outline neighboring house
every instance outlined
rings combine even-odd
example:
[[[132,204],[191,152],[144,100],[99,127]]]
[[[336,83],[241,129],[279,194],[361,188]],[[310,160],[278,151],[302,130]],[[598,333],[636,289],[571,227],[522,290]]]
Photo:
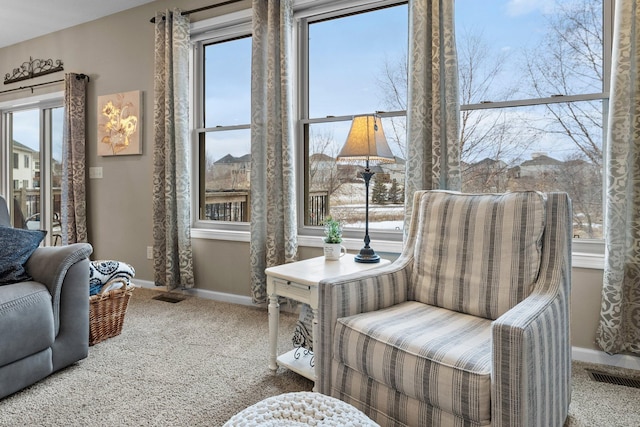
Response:
[[[564,164],[564,162],[550,157],[543,153],[532,153],[532,159],[523,162],[518,166],[512,169],[512,176],[515,178],[534,178],[546,175],[547,174],[552,174],[557,172],[558,168]]]
[[[400,185],[404,187],[405,173],[406,161],[398,156],[394,156],[396,162],[392,163],[385,163],[380,165],[383,170],[387,175],[390,182],[395,179]]]
[[[211,173],[207,180],[208,188],[221,189],[231,189],[235,190],[242,189],[248,189],[250,181],[251,159],[250,154],[237,157],[229,154],[214,162],[211,168]]]
[[[36,188],[40,188],[39,153],[36,151],[14,140],[12,150],[12,177],[14,190]]]
[[[467,191],[478,192],[488,191],[493,192],[498,192],[505,191],[507,183],[507,177],[505,173],[507,169],[507,165],[504,161],[486,158],[478,162],[469,164],[465,163],[461,163],[461,167],[462,175],[465,180],[465,187]]]

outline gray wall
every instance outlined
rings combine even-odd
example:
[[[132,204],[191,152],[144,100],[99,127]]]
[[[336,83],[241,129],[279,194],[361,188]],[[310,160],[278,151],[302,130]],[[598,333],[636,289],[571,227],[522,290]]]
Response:
[[[153,26],[149,21],[156,11],[179,5],[184,11],[211,3],[211,1],[172,1],[158,0],[156,2],[85,24],[1,49],[0,54],[1,73],[9,72],[31,57],[59,59],[64,62],[65,72],[85,73],[91,78],[88,88],[88,167],[103,167],[103,179],[88,179],[88,208],[90,241],[94,247],[93,259],[116,259],[126,261],[135,266],[138,279],[153,281],[152,261],[146,260],[146,247],[152,245],[152,212],[153,64],[154,59]],[[142,90],[144,107],[143,134],[143,154],[139,156],[99,157],[96,150],[97,117],[97,96],[131,90]],[[250,295],[249,252],[248,243],[193,239],[196,286],[202,289],[246,296]],[[574,346],[597,349],[593,343],[598,317],[602,271],[588,269],[573,269],[572,341]],[[193,15],[193,22],[218,14],[250,7],[248,1]],[[61,73],[6,86],[5,89],[63,78]],[[31,95],[29,90],[0,95],[0,102]],[[300,248],[300,259],[321,255],[319,248]],[[36,94],[64,89],[60,84],[34,90]],[[394,254],[382,254],[393,259]]]

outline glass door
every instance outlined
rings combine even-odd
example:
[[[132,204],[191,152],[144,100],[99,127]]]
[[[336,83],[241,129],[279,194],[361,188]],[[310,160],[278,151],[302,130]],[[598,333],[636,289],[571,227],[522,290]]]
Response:
[[[35,107],[4,112],[7,129],[9,151],[8,180],[10,193],[9,198],[10,212],[14,227],[47,230],[45,245],[62,245],[60,214],[61,200],[63,108],[59,106]]]

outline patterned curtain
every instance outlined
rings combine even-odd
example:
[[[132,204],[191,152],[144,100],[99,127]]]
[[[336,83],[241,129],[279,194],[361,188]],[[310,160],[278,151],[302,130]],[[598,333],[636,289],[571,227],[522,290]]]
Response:
[[[446,0],[409,0],[409,34],[407,132],[407,152],[405,194],[405,234],[409,227],[412,211],[413,193],[418,190],[441,189],[460,190],[461,185],[460,178],[458,68],[454,30],[454,2]]]
[[[292,0],[253,0],[252,79],[251,146],[251,229],[250,259],[252,288],[252,298],[255,303],[267,302],[265,268],[295,260],[297,253],[297,238],[293,128],[292,115],[291,46],[293,24]]]
[[[155,280],[156,286],[165,286],[170,290],[176,288],[193,288],[194,282],[192,250],[190,236],[191,217],[190,212],[191,195],[190,184],[190,171],[189,110],[189,21],[177,8],[163,13],[157,13],[155,18],[155,64],[154,87],[154,146],[153,211],[154,262]]]
[[[607,152],[607,187],[605,234],[606,250],[600,321],[596,341],[603,350],[609,353],[619,353],[627,351],[640,354],[640,92],[640,3],[636,0],[617,0],[615,4],[614,39],[612,61],[612,75],[609,105],[609,114]]]
[[[85,165],[86,157],[86,91],[88,76],[81,74],[67,73],[65,77],[63,144],[61,203],[61,214],[62,240],[63,244],[80,243],[87,242]]]

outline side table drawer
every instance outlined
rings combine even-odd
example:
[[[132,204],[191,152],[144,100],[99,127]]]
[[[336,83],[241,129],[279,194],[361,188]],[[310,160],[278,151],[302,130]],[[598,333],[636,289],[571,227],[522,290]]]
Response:
[[[274,278],[273,281],[274,286],[274,290],[277,295],[286,297],[291,298],[304,303],[308,303],[310,298],[311,286],[276,278]]]

